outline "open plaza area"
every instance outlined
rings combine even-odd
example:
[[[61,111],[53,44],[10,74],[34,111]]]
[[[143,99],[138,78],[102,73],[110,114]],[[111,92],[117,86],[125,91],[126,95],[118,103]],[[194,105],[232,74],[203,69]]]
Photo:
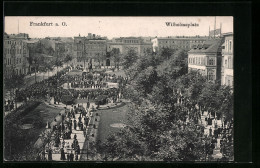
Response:
[[[223,33],[221,29],[211,30],[204,35],[184,36],[173,36],[135,37],[126,35],[122,37],[108,37],[90,33],[84,34],[85,30],[76,36],[66,37],[57,37],[55,33],[51,36],[45,36],[41,38],[30,38],[27,33],[11,34],[5,33],[4,40],[4,100],[3,104],[4,114],[4,161],[11,161],[62,162],[113,161],[154,161],[177,162],[183,161],[200,162],[223,162],[234,161],[234,118],[233,51],[233,31]],[[208,26],[214,17],[210,18],[201,17],[202,21]],[[226,17],[231,22],[232,18]]]

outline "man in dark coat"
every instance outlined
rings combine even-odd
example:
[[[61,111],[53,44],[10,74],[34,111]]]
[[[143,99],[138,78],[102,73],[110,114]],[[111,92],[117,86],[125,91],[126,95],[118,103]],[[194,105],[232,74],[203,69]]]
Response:
[[[87,103],[87,109],[89,109],[90,105],[89,100]]]
[[[74,130],[76,130],[77,124],[77,122],[74,118]]]
[[[53,150],[49,149],[48,154],[48,161],[52,161],[52,151]]]
[[[76,150],[77,153],[80,154],[80,147],[78,143]]]
[[[74,155],[72,151],[71,150],[70,157],[70,161],[73,161],[74,157]]]
[[[66,160],[65,155],[64,149],[62,147],[61,149],[61,158],[59,159],[64,160]]]
[[[212,136],[212,130],[210,126],[209,132],[209,136]]]
[[[78,153],[76,151],[75,156],[75,161],[78,161]]]

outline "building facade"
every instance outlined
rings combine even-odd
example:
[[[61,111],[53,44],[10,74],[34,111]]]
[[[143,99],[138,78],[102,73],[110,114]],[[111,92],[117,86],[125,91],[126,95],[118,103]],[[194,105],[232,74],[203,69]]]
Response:
[[[93,34],[94,35],[90,34],[86,37],[85,37],[77,36],[79,37],[74,37],[74,43],[73,50],[74,48],[73,56],[75,60],[74,63],[77,65],[83,65],[85,68],[87,64],[88,63],[92,62],[92,65],[97,66],[99,65],[104,66],[104,65],[106,61],[106,51],[107,43],[105,38],[102,38]]]
[[[140,37],[119,37],[121,38],[116,38],[115,41],[107,43],[107,51],[109,52],[114,48],[118,48],[120,52],[120,54],[124,55],[128,53],[129,50],[133,50],[138,54],[136,55],[142,56],[144,55],[147,49],[153,50],[152,49],[152,42],[145,41],[145,40]]]
[[[182,49],[185,50],[189,51],[194,46],[198,46],[196,45],[203,44],[207,39],[208,41],[208,37],[201,37],[197,36],[193,37],[169,37],[171,36],[164,38],[157,38],[157,37],[152,40],[153,46],[153,51],[156,52],[160,52],[162,48]]]
[[[4,73],[6,77],[10,77],[12,74],[21,75],[25,75],[28,73],[29,69],[29,52],[27,44],[27,41],[29,37],[28,34],[20,33],[21,34],[13,35],[15,34],[7,35],[9,34],[4,34],[4,55],[3,59],[4,65]]]
[[[222,46],[222,63],[221,80],[221,84],[233,87],[233,33],[225,33],[227,34],[222,34],[224,39],[224,42]]]
[[[221,67],[222,53],[221,55],[222,50],[221,45],[222,47],[223,39],[221,38],[217,39],[212,39],[204,42],[204,44],[198,45],[196,46],[188,52],[188,67],[189,71],[197,71],[203,75],[207,77],[207,80],[216,82],[220,83],[221,81]]]

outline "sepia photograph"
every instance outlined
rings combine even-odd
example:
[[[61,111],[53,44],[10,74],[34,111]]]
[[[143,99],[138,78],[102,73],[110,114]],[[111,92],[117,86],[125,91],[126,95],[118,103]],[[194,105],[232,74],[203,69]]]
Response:
[[[4,16],[3,59],[3,160],[14,162],[81,162],[94,161],[109,162],[114,161],[151,162],[234,162],[234,90],[233,55],[234,47],[233,16]]]

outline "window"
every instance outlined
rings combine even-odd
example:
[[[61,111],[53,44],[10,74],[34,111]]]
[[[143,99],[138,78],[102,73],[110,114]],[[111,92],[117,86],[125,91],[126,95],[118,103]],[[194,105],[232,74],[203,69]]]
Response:
[[[209,65],[214,65],[214,60],[215,59],[211,58],[209,60]]]
[[[228,84],[227,82],[228,86],[230,86],[230,82],[231,84],[230,79],[228,79]]]
[[[226,53],[228,49],[228,43],[226,39],[225,45]]]
[[[231,57],[229,57],[228,60],[228,68],[232,68],[232,64]]]
[[[231,48],[232,48],[231,44],[232,44],[230,40],[229,45],[229,49],[231,53]]]
[[[227,60],[225,60],[225,65],[223,66],[227,67]]]
[[[215,76],[213,72],[211,70],[208,74],[208,80],[214,80]]]

